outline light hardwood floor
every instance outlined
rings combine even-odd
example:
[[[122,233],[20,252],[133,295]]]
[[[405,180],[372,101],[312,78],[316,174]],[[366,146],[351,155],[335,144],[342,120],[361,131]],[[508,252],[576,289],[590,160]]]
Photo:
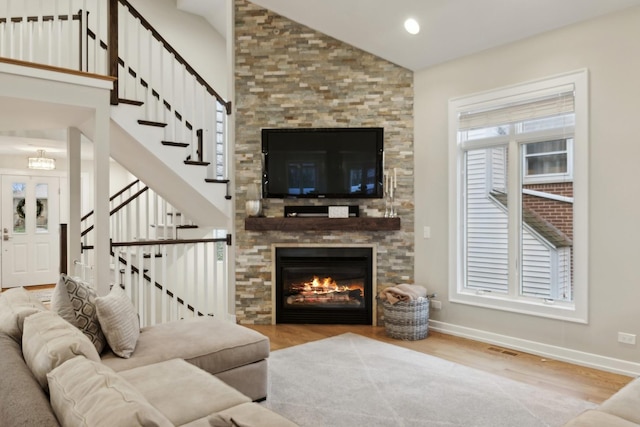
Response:
[[[269,336],[272,351],[345,333],[350,332],[424,353],[474,368],[599,404],[633,379],[625,376],[553,360],[545,359],[537,356],[492,345],[431,331],[425,340],[405,341],[390,338],[386,336],[384,327],[379,327],[360,325],[304,325],[281,324],[277,325],[244,325]]]

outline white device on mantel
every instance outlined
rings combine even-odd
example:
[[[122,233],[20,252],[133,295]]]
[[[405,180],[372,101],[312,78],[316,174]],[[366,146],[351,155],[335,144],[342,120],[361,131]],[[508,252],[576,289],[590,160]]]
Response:
[[[329,206],[328,209],[328,217],[331,218],[349,218],[349,207],[347,206]]]

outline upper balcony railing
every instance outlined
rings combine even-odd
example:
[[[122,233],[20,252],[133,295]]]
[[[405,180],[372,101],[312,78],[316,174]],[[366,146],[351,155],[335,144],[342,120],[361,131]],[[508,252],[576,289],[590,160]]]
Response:
[[[215,181],[227,181],[228,160],[226,146],[226,116],[231,113],[231,104],[223,99],[165,38],[126,0],[0,0],[0,57],[15,59],[102,75],[116,77],[111,99],[113,105],[122,102],[139,104],[144,111],[143,121],[164,126],[164,140],[184,147],[185,160],[208,165],[207,179]]]

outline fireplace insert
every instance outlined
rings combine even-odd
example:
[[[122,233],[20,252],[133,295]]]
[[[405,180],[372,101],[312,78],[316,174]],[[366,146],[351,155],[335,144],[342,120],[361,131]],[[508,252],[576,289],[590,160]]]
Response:
[[[287,247],[276,249],[276,276],[275,281],[276,303],[276,323],[357,324],[372,324],[373,249],[369,247]]]

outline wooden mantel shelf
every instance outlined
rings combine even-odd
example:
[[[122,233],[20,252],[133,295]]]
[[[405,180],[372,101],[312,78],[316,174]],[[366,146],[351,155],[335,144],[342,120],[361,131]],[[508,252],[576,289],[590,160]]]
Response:
[[[401,224],[400,218],[361,217],[343,218],[311,217],[247,217],[245,220],[245,230],[252,231],[324,231],[328,230],[347,231],[387,231],[400,230]]]

